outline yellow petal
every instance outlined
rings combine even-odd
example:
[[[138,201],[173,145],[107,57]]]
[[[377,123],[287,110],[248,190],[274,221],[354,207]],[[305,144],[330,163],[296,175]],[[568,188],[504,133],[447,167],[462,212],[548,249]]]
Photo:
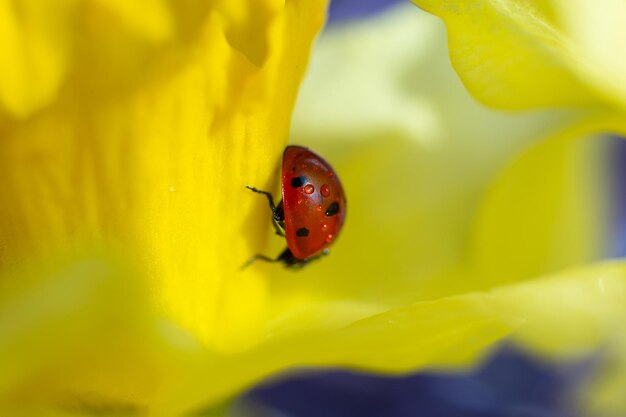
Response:
[[[276,168],[286,140],[290,113],[308,56],[308,47],[323,21],[324,2],[259,3],[255,1],[229,2],[233,7],[260,11],[253,24],[239,22],[219,5],[212,7],[181,2],[174,5],[154,0],[143,14],[138,8],[104,0],[87,4],[77,19],[73,41],[77,42],[72,69],[58,98],[29,120],[8,122],[3,128],[3,150],[0,160],[2,179],[0,186],[0,242],[3,266],[20,265],[60,253],[68,256],[86,246],[113,246],[135,261],[160,312],[195,335],[207,345],[225,351],[244,349],[262,337],[267,287],[257,270],[238,275],[240,266],[264,240],[268,216],[266,202],[244,189],[247,183],[271,190],[277,181]],[[239,45],[244,40],[253,43],[266,39],[263,59]]]
[[[36,269],[7,271],[2,274],[3,291],[0,297],[0,365],[3,370],[0,380],[0,413],[7,415],[38,409],[44,410],[87,407],[87,403],[101,406],[106,403],[122,404],[132,402],[133,406],[144,404],[157,388],[160,375],[156,362],[157,355],[161,355],[160,366],[164,366],[164,339],[158,335],[156,323],[149,318],[151,313],[145,295],[127,266],[111,258],[106,261],[94,255],[85,253],[85,258],[78,260],[56,259]],[[19,283],[6,284],[8,279]]]
[[[25,118],[66,96],[71,89],[80,88],[94,99],[94,91],[108,92],[117,91],[122,83],[127,87],[145,74],[145,69],[154,57],[155,47],[174,35],[174,15],[162,0],[149,0],[142,2],[126,2],[114,0],[99,0],[91,2],[76,0],[65,0],[52,4],[36,0],[19,1],[5,0],[0,3],[0,46],[3,52],[0,62],[2,76],[0,80],[0,110],[12,118]],[[186,22],[189,30],[196,25]]]
[[[68,69],[71,52],[72,17],[77,11],[75,0],[65,0],[52,3],[34,0],[19,1],[3,0],[0,5],[0,75],[0,121],[7,116],[22,118],[43,107],[54,100]]]
[[[168,5],[164,0],[142,0],[130,2],[119,0],[95,0],[95,4],[102,9],[102,13],[111,13],[115,15],[127,26],[145,38],[155,42],[162,41],[173,35],[173,17]]]
[[[593,89],[575,70],[576,61],[584,58],[577,55],[569,35],[559,25],[550,1],[546,0],[517,1],[513,0],[486,0],[482,1],[452,0],[443,1],[425,0],[413,0],[417,5],[443,19],[448,31],[450,54],[454,66],[470,92],[481,101],[491,106],[506,109],[520,109],[564,105],[590,105],[600,101]]]

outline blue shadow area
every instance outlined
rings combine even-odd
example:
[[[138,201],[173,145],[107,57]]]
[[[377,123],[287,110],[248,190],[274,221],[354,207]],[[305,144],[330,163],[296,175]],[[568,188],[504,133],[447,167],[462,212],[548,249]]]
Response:
[[[391,6],[396,4],[409,2],[409,0],[331,0],[328,11],[328,24],[335,24],[347,21],[360,19],[378,13]]]
[[[609,167],[613,181],[612,183],[613,213],[613,220],[610,225],[612,233],[612,240],[614,243],[611,255],[617,257],[622,257],[626,256],[626,139],[621,138],[612,145],[612,149]]]
[[[241,400],[255,410],[263,410],[257,414],[267,417],[406,417],[417,416],[440,417],[579,417],[571,407],[578,385],[587,378],[591,368],[591,361],[560,366],[539,361],[510,348],[505,348],[498,351],[480,368],[465,374],[420,373],[404,377],[388,377],[339,371],[295,374],[285,379],[256,387]]]

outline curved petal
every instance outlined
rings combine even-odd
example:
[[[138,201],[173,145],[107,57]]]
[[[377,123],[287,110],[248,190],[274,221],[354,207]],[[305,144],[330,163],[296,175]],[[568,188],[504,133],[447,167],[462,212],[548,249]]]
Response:
[[[455,68],[471,93],[485,104],[504,109],[523,109],[561,105],[574,106],[593,106],[623,90],[609,91],[604,88],[607,82],[599,82],[599,78],[612,79],[601,62],[594,60],[595,54],[580,46],[594,42],[592,49],[609,50],[595,37],[588,38],[583,42],[581,36],[572,36],[572,31],[581,32],[577,27],[578,22],[587,20],[589,15],[579,6],[583,3],[561,2],[562,7],[554,6],[559,1],[541,0],[483,0],[477,1],[455,0],[440,1],[424,0],[413,0],[417,5],[442,18],[447,26],[451,59]],[[578,16],[577,23],[571,26],[563,25],[564,15],[571,15],[572,8]],[[603,10],[605,6],[589,1],[588,5],[594,9]],[[584,24],[585,28],[598,27],[596,21]],[[589,77],[590,69],[592,73],[602,74],[602,77]]]
[[[620,115],[607,115],[584,120],[557,134],[531,146],[512,161],[489,187],[478,210],[471,240],[470,253],[479,274],[485,281],[485,285],[499,285],[503,279],[512,281],[523,279],[570,266],[593,261],[607,256],[611,223],[610,190],[609,171],[605,168],[613,141],[620,140],[611,135],[626,132],[626,127]]]
[[[514,338],[543,351],[572,357],[583,354],[623,331],[623,321],[626,317],[626,263],[609,263],[571,270],[525,283],[502,287],[486,293],[476,293],[415,304],[383,313],[357,322],[337,330],[308,337],[289,339],[267,344],[245,355],[231,357],[209,358],[189,372],[186,382],[177,385],[166,403],[159,406],[156,411],[160,415],[170,415],[216,402],[267,375],[294,366],[311,366],[340,365],[394,373],[423,368],[458,366],[473,363],[489,345],[509,334]],[[221,375],[219,382],[214,380],[214,375]]]
[[[623,2],[607,0],[598,1],[586,0],[554,0],[555,6],[564,28],[570,35],[577,48],[580,55],[584,57],[575,68],[581,78],[587,79],[608,99],[626,109],[626,48],[624,44],[626,37],[626,29],[623,23],[626,18],[626,6]]]

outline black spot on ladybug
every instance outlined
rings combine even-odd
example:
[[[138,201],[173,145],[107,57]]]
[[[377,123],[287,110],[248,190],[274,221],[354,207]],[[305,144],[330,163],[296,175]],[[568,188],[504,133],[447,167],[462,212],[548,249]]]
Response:
[[[325,213],[326,216],[333,216],[337,214],[339,210],[339,205],[337,202],[333,202],[327,209]]]
[[[296,234],[296,236],[302,237],[306,237],[309,235],[309,231],[308,229],[303,227],[304,228],[301,228],[297,229]]]
[[[296,188],[298,188],[302,186],[306,183],[307,179],[303,176],[299,176],[299,177],[293,177],[290,183],[291,187]]]

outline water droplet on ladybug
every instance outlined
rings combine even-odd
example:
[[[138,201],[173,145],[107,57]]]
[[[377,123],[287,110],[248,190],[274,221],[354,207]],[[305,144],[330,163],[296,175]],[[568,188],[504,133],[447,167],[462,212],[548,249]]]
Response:
[[[321,226],[321,231],[323,232],[327,232],[328,228],[328,224],[324,223]]]
[[[334,235],[331,233],[329,233],[326,237],[325,241],[328,243],[330,243],[333,239]]]
[[[320,212],[322,211],[322,206],[320,205],[319,204],[316,208],[317,211]]]
[[[315,190],[314,186],[311,184],[307,184],[304,188],[304,192],[307,194],[312,194]]]
[[[328,197],[330,194],[330,189],[328,185],[327,184],[323,184],[320,190],[321,193],[323,197]]]

